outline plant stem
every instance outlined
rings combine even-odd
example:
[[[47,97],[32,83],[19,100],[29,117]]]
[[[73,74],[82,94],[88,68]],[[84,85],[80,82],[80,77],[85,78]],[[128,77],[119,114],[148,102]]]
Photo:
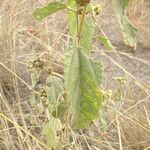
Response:
[[[77,27],[76,25],[77,33],[77,45],[79,45],[78,39],[79,27],[79,16],[78,11],[79,13],[79,7],[77,3],[77,7],[76,18],[77,24],[76,22]]]
[[[79,47],[80,43],[81,34],[84,22],[86,13],[86,6],[84,6],[81,18],[80,23],[79,25],[78,16],[78,11],[77,14],[77,38],[78,40],[77,39],[78,43],[77,41]]]

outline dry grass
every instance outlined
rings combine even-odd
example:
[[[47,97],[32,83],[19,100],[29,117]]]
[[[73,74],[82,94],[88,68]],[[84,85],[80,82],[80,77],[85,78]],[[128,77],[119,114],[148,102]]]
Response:
[[[56,72],[61,72],[61,65],[63,61],[63,53],[66,48],[69,47],[70,39],[67,33],[65,14],[58,13],[50,17],[46,20],[40,23],[35,21],[32,17],[32,12],[35,7],[42,5],[48,1],[44,0],[13,0],[15,1],[7,0],[0,0],[0,85],[0,150],[39,150],[48,149],[45,138],[41,133],[42,126],[44,125],[47,120],[47,113],[41,105],[33,106],[30,103],[34,94],[31,90],[31,79],[28,67],[30,61],[34,60],[38,56],[47,59],[49,65],[55,66]],[[133,23],[140,28],[140,34],[138,37],[138,48],[134,54],[121,52],[126,50],[122,42],[120,31],[118,29],[118,25],[113,17],[111,7],[108,2],[101,0],[102,4],[104,7],[103,14],[98,19],[98,23],[106,34],[120,51],[102,51],[100,44],[95,48],[96,50],[94,57],[102,61],[104,66],[104,81],[102,87],[103,90],[111,93],[110,90],[115,91],[117,87],[118,83],[113,77],[123,76],[127,79],[121,89],[122,93],[121,97],[120,108],[116,109],[116,104],[114,96],[108,94],[104,104],[103,120],[99,118],[89,127],[89,129],[78,134],[71,130],[69,126],[67,126],[66,131],[63,135],[62,141],[64,145],[69,144],[69,137],[72,137],[75,144],[75,149],[104,150],[149,150],[150,148],[150,62],[150,45],[149,37],[150,31],[148,19],[150,14],[148,9],[150,4],[149,0],[132,0],[132,4],[130,6],[130,10],[129,16]]]

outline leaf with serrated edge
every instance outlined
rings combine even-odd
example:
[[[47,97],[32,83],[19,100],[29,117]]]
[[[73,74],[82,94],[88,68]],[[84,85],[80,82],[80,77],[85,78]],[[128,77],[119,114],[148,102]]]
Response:
[[[71,100],[72,113],[72,117],[73,127],[79,129],[88,127],[89,124],[96,118],[103,99],[103,93],[99,91],[98,87],[101,82],[102,78],[102,71],[101,64],[97,62],[94,62],[88,58],[81,48],[73,48],[68,51],[68,56],[67,54],[66,59],[64,73],[64,79],[65,89],[69,99]]]
[[[130,22],[128,19],[128,18],[125,13],[125,10],[128,5],[129,1],[130,0],[112,0],[113,6],[116,13],[116,15],[118,19],[118,21],[123,32],[124,39],[126,44],[132,47],[135,47],[136,41],[136,37],[138,30],[138,28],[134,27]]]
[[[66,8],[67,7],[66,4],[64,4],[60,2],[52,2],[47,5],[43,7],[39,8],[38,8],[33,12],[33,16],[38,20],[41,20],[50,15],[58,11]]]

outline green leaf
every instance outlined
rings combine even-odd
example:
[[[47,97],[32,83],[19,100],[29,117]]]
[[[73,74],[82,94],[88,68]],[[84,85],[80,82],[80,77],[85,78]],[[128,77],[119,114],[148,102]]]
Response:
[[[57,107],[55,111],[52,112],[52,116],[56,118],[61,118],[66,112],[68,108],[68,103],[65,101],[61,102],[60,102]]]
[[[81,41],[80,42],[81,46],[86,53],[89,54],[93,48],[92,41],[92,37],[94,29],[94,21],[89,17],[88,16],[85,20],[85,22],[84,22],[81,34],[81,40],[80,38]]]
[[[68,56],[67,54],[66,59],[64,73],[64,79],[65,89],[68,97],[71,102],[72,113],[72,117],[73,127],[77,129],[89,127],[87,126],[97,117],[99,109],[100,109],[101,103],[103,99],[103,94],[99,90],[99,86],[101,82],[102,78],[102,68],[100,63],[96,62],[94,62],[88,58],[81,48],[73,48],[68,51]]]
[[[32,71],[31,74],[31,78],[32,88],[35,88],[36,85],[38,80],[37,73],[34,71]]]
[[[81,34],[80,44],[84,51],[88,54],[90,53],[90,52],[93,48],[92,41],[92,37],[94,29],[94,24],[95,26],[94,20],[92,20],[92,18],[88,16],[86,16],[85,21],[83,25],[82,31]],[[68,26],[70,33],[70,34],[73,38],[77,37],[77,20],[76,13],[71,10],[69,11],[68,12]],[[77,8],[75,0],[68,0],[68,7],[74,10],[78,9]]]
[[[99,117],[98,118],[100,122],[101,128],[105,131],[107,131],[108,130],[108,126],[106,117],[104,109],[102,108],[99,112]]]
[[[57,99],[59,95],[63,90],[63,84],[61,79],[57,77],[53,76],[50,76],[48,77],[46,83],[47,81],[48,86],[46,86],[47,95],[49,100],[49,103],[55,105],[57,104]]]
[[[42,130],[42,134],[46,136],[47,140],[47,145],[51,148],[56,148],[57,147],[59,143],[57,135],[57,128],[56,130],[57,123],[56,119],[52,118],[51,117],[51,121],[50,121],[46,124],[44,125]]]
[[[100,43],[102,43],[104,47],[108,50],[113,50],[114,48],[112,44],[109,39],[105,36],[98,36],[98,41],[99,39]]]
[[[136,43],[136,37],[138,30],[138,28],[134,27],[130,22],[128,19],[128,17],[126,15],[125,10],[129,3],[129,0],[112,0],[113,6],[117,16],[120,26],[123,32],[124,39],[126,44],[132,47],[134,47]]]
[[[58,11],[66,8],[67,7],[66,4],[64,4],[60,2],[56,1],[57,2],[52,2],[45,6],[41,8],[37,8],[33,13],[33,15],[37,20],[41,20],[50,15]]]
[[[91,61],[91,62],[93,68],[96,81],[98,83],[98,87],[102,82],[102,74],[103,72],[101,63],[96,61]]]
[[[69,31],[71,36],[76,37],[77,35],[77,30],[76,25],[77,27],[76,17],[76,13],[71,10],[69,10],[67,16],[68,21],[68,25]],[[75,10],[77,9],[75,0],[68,0],[67,6],[69,6],[67,7]]]

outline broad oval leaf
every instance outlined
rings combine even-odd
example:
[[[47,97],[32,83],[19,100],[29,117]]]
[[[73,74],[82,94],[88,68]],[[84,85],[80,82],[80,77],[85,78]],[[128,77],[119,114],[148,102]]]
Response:
[[[102,92],[99,91],[99,86],[102,80],[102,67],[100,63],[98,62],[94,62],[88,58],[81,48],[73,48],[68,51],[68,56],[67,54],[66,59],[64,73],[64,79],[65,89],[69,99],[71,100],[72,116],[72,123],[74,128],[79,129],[88,127],[89,124],[96,118],[101,105],[102,99],[103,101],[103,96]]]
[[[129,1],[130,0],[112,0],[113,6],[116,13],[116,15],[118,19],[118,21],[123,32],[124,39],[126,44],[132,47],[134,47],[136,43],[136,37],[138,30],[138,28],[134,27],[130,22],[128,19],[128,18],[125,13],[125,10],[128,5]]]
[[[33,12],[33,16],[38,20],[41,20],[50,15],[58,11],[66,8],[67,6],[67,5],[57,1],[58,2],[52,2],[45,6],[40,8],[38,8]]]

